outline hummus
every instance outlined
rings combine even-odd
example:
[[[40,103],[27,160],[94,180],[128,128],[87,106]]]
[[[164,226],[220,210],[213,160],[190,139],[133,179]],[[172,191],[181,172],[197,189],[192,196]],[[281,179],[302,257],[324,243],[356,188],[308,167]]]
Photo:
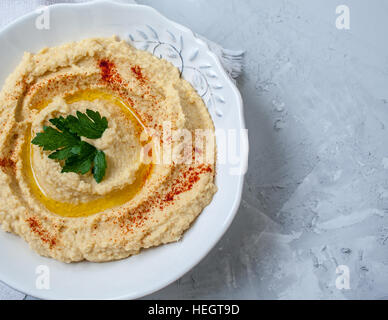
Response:
[[[178,69],[168,62],[136,49],[125,42],[114,38],[99,38],[85,40],[42,50],[38,54],[25,53],[21,63],[8,78],[0,94],[0,217],[0,224],[4,230],[22,236],[38,254],[66,262],[86,260],[93,261],[107,261],[124,258],[137,253],[142,249],[178,240],[212,198],[215,192],[215,165],[214,126],[204,102],[189,83],[181,78]],[[84,112],[88,109],[98,112],[108,120],[108,127],[99,139],[82,139],[105,153],[107,166],[103,180],[98,184],[91,173],[62,172],[61,162],[48,158],[48,152],[30,142],[46,126],[50,126],[49,120],[61,116],[76,115],[77,111]],[[194,143],[197,131],[206,132],[212,143],[206,145]]]

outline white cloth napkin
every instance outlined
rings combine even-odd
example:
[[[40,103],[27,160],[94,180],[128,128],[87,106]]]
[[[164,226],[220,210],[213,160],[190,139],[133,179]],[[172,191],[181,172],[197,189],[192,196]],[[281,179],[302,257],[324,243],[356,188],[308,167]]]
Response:
[[[52,0],[0,0],[0,29],[16,18],[41,6],[45,6],[57,3],[72,3],[85,2],[88,0],[58,0],[60,1]],[[215,43],[199,35],[200,38],[208,43],[209,47],[220,59],[223,66],[232,79],[236,79],[242,72],[244,51],[240,50],[235,51],[226,49]],[[0,283],[0,300],[11,299],[24,299],[25,295],[10,288],[1,282]],[[130,3],[137,3],[133,0],[116,0],[117,2]]]

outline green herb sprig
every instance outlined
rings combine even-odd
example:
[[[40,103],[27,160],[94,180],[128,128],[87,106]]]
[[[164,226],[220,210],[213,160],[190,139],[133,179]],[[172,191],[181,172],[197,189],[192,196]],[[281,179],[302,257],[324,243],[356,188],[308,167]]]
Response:
[[[92,139],[97,139],[101,137],[104,132],[108,127],[108,122],[106,118],[101,116],[98,112],[87,109],[86,114],[77,111],[76,116],[70,115],[65,118],[61,116],[60,117],[48,120],[57,128],[49,126],[43,126],[43,132],[37,133],[31,143],[42,147],[44,151],[54,151],[48,157],[54,160],[62,161],[62,173],[67,172],[73,172],[79,174],[85,174],[92,170],[93,176],[97,183],[100,183],[104,178],[107,166],[105,153],[92,145],[82,140],[81,137]]]

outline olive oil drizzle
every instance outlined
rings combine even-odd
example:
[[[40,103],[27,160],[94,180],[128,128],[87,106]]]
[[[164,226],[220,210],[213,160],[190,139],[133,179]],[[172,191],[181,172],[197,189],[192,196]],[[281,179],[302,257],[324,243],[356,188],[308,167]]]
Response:
[[[124,204],[131,200],[140,190],[144,184],[152,170],[152,164],[141,164],[136,176],[135,180],[132,184],[128,185],[121,189],[112,191],[105,195],[92,201],[79,203],[61,202],[50,198],[39,183],[34,171],[33,158],[33,149],[31,145],[31,128],[28,127],[24,147],[22,151],[23,159],[23,169],[26,176],[29,188],[34,197],[40,201],[50,212],[65,217],[86,217]],[[118,106],[121,110],[134,124],[140,133],[144,125],[131,107],[119,98],[109,93],[96,89],[87,89],[72,94],[65,97],[65,101],[70,104],[75,102],[84,100],[91,101],[98,99],[108,100]],[[34,107],[34,109],[43,110],[50,102],[44,102],[39,105]]]

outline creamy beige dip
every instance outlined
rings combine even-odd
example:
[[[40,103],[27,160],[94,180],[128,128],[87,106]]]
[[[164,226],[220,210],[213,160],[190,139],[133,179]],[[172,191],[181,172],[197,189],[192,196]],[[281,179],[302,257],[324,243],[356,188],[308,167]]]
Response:
[[[181,148],[174,149],[175,137],[161,134],[162,129],[167,122],[173,131],[184,130],[194,139],[195,130],[201,129],[214,134],[214,127],[206,106],[191,85],[180,77],[178,69],[168,62],[136,49],[126,43],[115,38],[100,38],[84,40],[42,50],[36,54],[26,53],[21,63],[8,78],[0,94],[0,120],[2,124],[0,131],[0,224],[5,231],[16,233],[25,239],[38,254],[66,262],[86,260],[95,261],[106,261],[124,258],[137,253],[142,249],[178,240],[212,198],[217,189],[214,183],[215,171],[215,146],[210,147],[211,161],[195,161],[195,155],[203,153],[205,149],[194,147],[192,161],[155,161],[157,154],[167,146],[172,147],[173,153],[182,153]],[[92,174],[62,173],[61,163],[48,158],[48,152],[31,143],[31,139],[45,127],[50,125],[49,119],[61,116],[75,115],[77,111],[84,112],[88,109],[96,111],[108,119],[108,127],[100,139],[83,139],[105,153],[107,164],[106,176],[99,184],[95,181]]]

